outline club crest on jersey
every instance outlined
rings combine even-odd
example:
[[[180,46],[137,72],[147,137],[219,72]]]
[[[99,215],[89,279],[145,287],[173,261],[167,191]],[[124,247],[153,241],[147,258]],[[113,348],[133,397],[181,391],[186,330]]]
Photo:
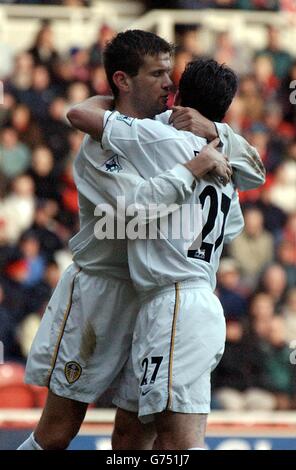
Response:
[[[121,121],[125,123],[129,126],[131,126],[134,119],[134,118],[121,114],[116,117],[116,120]]]
[[[106,161],[103,166],[104,166],[106,171],[109,172],[117,172],[117,173],[122,170],[122,167],[119,162],[118,155],[114,155]]]
[[[66,378],[69,384],[73,384],[75,382],[80,378],[82,371],[82,367],[76,362],[75,361],[71,361],[66,363],[64,371],[65,375]]]

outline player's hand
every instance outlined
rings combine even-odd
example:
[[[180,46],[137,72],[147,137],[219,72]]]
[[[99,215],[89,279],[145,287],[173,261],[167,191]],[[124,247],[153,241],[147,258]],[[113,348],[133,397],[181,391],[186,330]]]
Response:
[[[216,150],[216,149],[219,144],[219,138],[215,139],[209,144],[203,147],[199,154],[193,159],[184,165],[198,178],[202,178],[206,175],[213,177],[216,181],[224,185],[226,185],[230,181],[232,173],[232,169],[227,156],[223,154]]]
[[[168,122],[173,125],[176,129],[180,130],[189,131],[193,133],[198,136],[203,137],[210,141],[218,137],[216,129],[214,123],[206,118],[200,113],[196,110],[189,107],[175,106],[172,109],[172,113]]]

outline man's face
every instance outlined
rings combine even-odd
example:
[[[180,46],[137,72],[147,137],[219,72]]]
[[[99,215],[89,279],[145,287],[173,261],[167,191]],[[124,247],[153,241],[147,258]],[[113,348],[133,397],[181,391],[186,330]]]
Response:
[[[131,91],[130,98],[134,108],[137,109],[138,117],[145,118],[151,118],[167,109],[167,103],[169,92],[172,82],[170,78],[171,68],[171,58],[169,53],[161,53],[155,56],[147,55],[144,59],[144,63],[140,68],[137,76],[130,78],[131,84]]]

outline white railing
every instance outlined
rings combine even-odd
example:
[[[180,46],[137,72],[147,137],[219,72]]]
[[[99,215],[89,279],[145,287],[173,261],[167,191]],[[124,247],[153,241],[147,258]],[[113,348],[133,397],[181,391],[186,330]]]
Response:
[[[51,20],[57,48],[62,51],[68,49],[72,46],[76,46],[85,47],[95,40],[99,27],[104,23],[108,24],[118,31],[125,29],[143,12],[143,7],[140,3],[132,1],[99,1],[88,7],[47,6],[23,5],[0,5],[0,41],[6,44],[14,50],[18,51],[30,47],[38,30],[39,30],[41,21],[46,19]]]
[[[258,49],[264,47],[266,39],[265,29],[265,25],[274,25],[279,27],[281,31],[282,41],[283,46],[295,56],[296,30],[296,14],[285,12],[259,12],[236,10],[222,10],[208,9],[202,10],[155,10],[151,11],[134,21],[129,27],[147,30],[152,30],[169,41],[174,42],[174,28],[176,24],[196,24],[202,26],[203,44],[209,44],[214,33],[225,31],[229,32],[234,42],[248,45],[253,49]]]
[[[175,40],[174,33],[175,24],[197,24],[201,26],[201,43],[205,50],[214,44],[215,33],[222,31],[229,31],[235,44],[240,44],[248,46],[253,49],[263,48],[266,40],[265,25],[272,24],[280,27],[283,46],[295,56],[296,30],[296,14],[289,13],[257,12],[234,10],[153,10],[141,16],[143,9],[142,5],[133,1],[115,1],[100,1],[89,7],[42,6],[4,5],[0,6],[0,41],[17,51],[30,47],[43,19],[48,19],[52,20],[56,46],[60,51],[67,50],[72,46],[87,47],[94,41],[99,27],[105,21],[118,31],[130,28],[136,28],[154,31],[171,42]]]

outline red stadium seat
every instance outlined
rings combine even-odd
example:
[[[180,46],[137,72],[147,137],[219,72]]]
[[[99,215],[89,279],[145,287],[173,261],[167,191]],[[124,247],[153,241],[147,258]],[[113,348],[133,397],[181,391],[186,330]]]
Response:
[[[34,395],[29,385],[24,384],[23,380],[24,378],[24,368],[22,365],[14,363],[7,363],[0,366],[0,408],[29,408],[34,407]]]
[[[46,387],[42,387],[34,385],[31,385],[29,386],[34,396],[34,406],[38,408],[44,408],[47,397],[48,390]]]

